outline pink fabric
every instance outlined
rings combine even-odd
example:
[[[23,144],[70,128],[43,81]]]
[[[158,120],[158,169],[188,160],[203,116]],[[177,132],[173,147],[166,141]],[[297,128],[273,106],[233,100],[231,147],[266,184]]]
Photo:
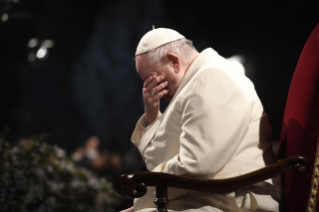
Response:
[[[307,169],[306,174],[302,175],[296,174],[293,172],[286,173],[284,177],[285,193],[285,204],[287,212],[301,212],[306,211],[310,190],[310,186],[313,173],[313,168],[319,133],[319,23],[317,25],[304,46],[292,79],[286,104],[286,107],[283,122],[279,147],[278,159],[280,159],[294,155],[306,156],[307,160]]]

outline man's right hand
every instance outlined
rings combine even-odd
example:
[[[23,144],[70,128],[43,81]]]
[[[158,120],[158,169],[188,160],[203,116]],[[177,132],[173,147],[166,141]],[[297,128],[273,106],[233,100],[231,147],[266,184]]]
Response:
[[[165,81],[163,76],[161,76],[152,75],[146,79],[144,83],[143,90],[143,98],[144,102],[145,118],[146,125],[145,127],[149,125],[157,118],[159,111],[160,99],[165,95],[168,93],[168,89],[164,89],[167,87],[168,83],[169,82]],[[154,94],[153,96],[150,94]]]

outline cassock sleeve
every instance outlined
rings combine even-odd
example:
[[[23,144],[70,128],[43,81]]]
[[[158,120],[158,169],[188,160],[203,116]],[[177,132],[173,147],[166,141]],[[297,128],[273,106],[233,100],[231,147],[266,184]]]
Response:
[[[252,92],[254,90],[252,83],[241,74],[235,75],[216,69],[207,69],[198,74],[195,79],[190,82],[190,88],[180,96],[180,108],[182,115],[182,132],[179,137],[180,147],[179,154],[175,155],[172,159],[160,164],[152,171],[163,172],[172,174],[196,177],[205,178],[212,178],[227,162],[232,157],[248,129],[249,125],[252,103],[254,96]]]
[[[162,114],[159,110],[157,118],[153,121],[150,125],[146,126],[145,119],[145,114],[142,115],[138,121],[136,125],[132,135],[131,138],[132,143],[133,143],[137,148],[139,144],[141,139],[145,133],[153,124]]]

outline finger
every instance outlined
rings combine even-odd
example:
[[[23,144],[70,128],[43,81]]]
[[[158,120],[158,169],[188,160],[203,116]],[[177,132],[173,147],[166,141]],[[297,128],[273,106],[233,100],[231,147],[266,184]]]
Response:
[[[148,77],[144,82],[144,88],[145,88],[153,81],[156,76],[154,75],[152,75]]]
[[[155,97],[158,99],[160,99],[167,94],[168,94],[169,90],[167,89],[165,89],[161,91],[154,96]]]
[[[169,82],[165,81],[161,83],[155,87],[151,90],[153,93],[158,93],[162,90],[167,87],[168,83]]]
[[[149,85],[145,88],[150,91],[155,87],[161,82],[165,79],[164,78],[163,76],[157,76],[148,84]]]
[[[156,92],[155,94],[154,92],[152,96],[151,91],[147,90],[148,89],[143,89],[143,96],[144,102],[149,103],[147,102],[152,102],[154,97],[156,96]]]

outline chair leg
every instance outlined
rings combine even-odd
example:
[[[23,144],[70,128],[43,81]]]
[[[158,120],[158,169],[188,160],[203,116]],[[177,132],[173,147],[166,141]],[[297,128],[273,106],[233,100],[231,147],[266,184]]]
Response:
[[[167,212],[167,207],[166,207],[169,201],[167,195],[167,187],[163,186],[157,186],[156,189],[156,197],[154,201],[154,202],[157,206],[157,211],[155,212]]]

